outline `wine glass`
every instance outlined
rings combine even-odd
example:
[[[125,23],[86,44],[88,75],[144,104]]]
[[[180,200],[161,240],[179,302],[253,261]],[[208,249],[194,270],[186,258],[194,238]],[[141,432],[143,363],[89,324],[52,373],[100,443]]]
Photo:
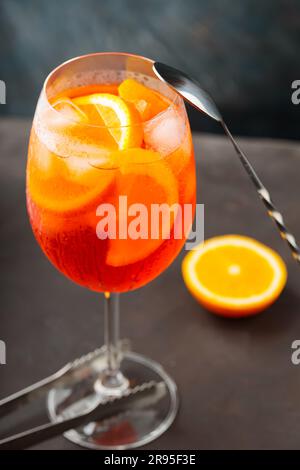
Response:
[[[195,206],[195,166],[190,128],[182,99],[166,85],[157,79],[152,70],[153,61],[143,57],[122,53],[96,53],[72,59],[52,71],[45,81],[38,103],[33,122],[29,146],[27,169],[27,205],[30,222],[35,236],[44,253],[59,271],[78,284],[94,291],[103,293],[105,305],[104,347],[98,358],[81,372],[75,381],[58,386],[50,391],[48,398],[49,413],[52,420],[69,418],[111,397],[120,396],[131,387],[154,380],[166,384],[164,397],[151,400],[142,407],[132,407],[104,422],[95,422],[67,432],[65,436],[73,442],[89,448],[105,448],[124,449],[137,447],[151,441],[163,433],[173,423],[178,407],[178,398],[176,384],[159,364],[127,349],[119,338],[119,294],[141,287],[155,278],[169,266],[183,246],[192,223]]]

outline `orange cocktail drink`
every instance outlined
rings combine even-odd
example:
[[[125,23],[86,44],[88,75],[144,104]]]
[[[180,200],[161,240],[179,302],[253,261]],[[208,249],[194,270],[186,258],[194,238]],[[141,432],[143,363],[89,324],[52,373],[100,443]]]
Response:
[[[158,81],[145,82],[136,77],[123,79],[118,83],[92,84],[63,89],[49,97],[48,103],[41,103],[37,112],[30,140],[27,174],[27,199],[30,218],[34,233],[45,254],[56,267],[75,282],[96,291],[121,292],[140,287],[159,275],[174,259],[184,243],[185,236],[174,237],[174,230],[183,209],[185,204],[195,205],[195,187],[194,162],[190,130],[182,102],[172,95],[165,96],[157,86]],[[168,224],[159,217],[154,218],[153,204],[173,206]],[[148,229],[145,234],[145,225],[138,230],[137,209],[129,210],[137,203],[146,209]],[[114,220],[109,222],[103,203],[115,208]],[[130,224],[136,228],[134,237],[130,237]]]

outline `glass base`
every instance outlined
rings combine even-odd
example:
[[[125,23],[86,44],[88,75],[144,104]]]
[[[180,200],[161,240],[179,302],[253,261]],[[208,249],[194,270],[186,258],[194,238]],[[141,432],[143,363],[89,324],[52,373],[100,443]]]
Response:
[[[73,430],[68,431],[63,435],[74,443],[92,449],[126,449],[135,448],[146,444],[157,438],[168,429],[176,417],[179,402],[176,384],[158,363],[142,356],[131,352],[125,352],[122,359],[121,369],[131,388],[153,380],[159,382],[163,381],[166,387],[166,395],[161,399],[144,408],[134,407],[103,421],[93,422]],[[51,421],[56,421],[73,417],[98,404],[103,400],[107,399],[107,392],[99,384],[99,378],[104,371],[106,364],[105,355],[102,356],[91,367],[87,367],[78,379],[51,390],[48,396],[48,408]]]

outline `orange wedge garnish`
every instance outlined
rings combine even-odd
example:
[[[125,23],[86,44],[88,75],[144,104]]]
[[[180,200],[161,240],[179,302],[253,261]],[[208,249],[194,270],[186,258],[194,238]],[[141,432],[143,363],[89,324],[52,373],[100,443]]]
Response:
[[[109,247],[106,261],[109,265],[116,266],[124,266],[142,260],[154,252],[170,234],[173,226],[177,211],[171,212],[171,216],[166,225],[161,221],[157,234],[157,238],[151,238],[151,207],[153,203],[160,204],[168,204],[170,207],[178,202],[178,184],[172,172],[158,153],[138,148],[134,148],[121,152],[116,152],[114,159],[118,162],[119,166],[118,176],[116,176],[117,194],[127,196],[127,206],[130,207],[134,204],[142,204],[147,212],[148,235],[147,239],[132,239],[129,237],[125,239],[118,238],[114,240],[109,240]],[[133,218],[129,216],[126,224],[125,215],[122,211],[119,218],[118,200],[116,206],[118,217],[118,226],[123,225],[128,227]]]
[[[192,251],[185,257],[182,267],[183,277],[187,287],[195,298],[205,307],[209,310],[220,315],[231,317],[240,317],[255,314],[263,310],[273,303],[280,294],[286,284],[287,274],[285,264],[279,255],[263,244],[251,238],[238,235],[227,235],[209,239]]]
[[[128,102],[134,104],[134,105],[140,114],[142,120],[144,121],[148,120],[152,118],[156,115],[168,108],[169,104],[170,104],[166,98],[164,98],[153,90],[145,86],[137,81],[133,79],[126,79],[120,84],[118,89],[119,93],[119,96]]]
[[[119,97],[108,93],[97,93],[89,95],[76,98],[72,100],[74,104],[83,110],[90,117],[92,124],[99,124],[99,118],[101,123],[105,126],[117,144],[119,149],[122,150],[133,147],[137,147],[141,145],[143,138],[143,131],[139,115],[135,108],[131,105],[127,103]],[[98,113],[97,121],[95,123],[95,117]]]

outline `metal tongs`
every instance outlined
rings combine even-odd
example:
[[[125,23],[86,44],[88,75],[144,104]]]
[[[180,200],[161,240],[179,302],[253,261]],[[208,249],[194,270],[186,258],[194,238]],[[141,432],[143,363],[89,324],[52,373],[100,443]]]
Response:
[[[0,450],[16,449],[24,449],[61,434],[71,429],[88,423],[92,421],[108,419],[132,408],[143,408],[148,406],[152,403],[158,401],[165,396],[166,392],[165,384],[162,382],[151,381],[128,389],[120,396],[114,397],[109,397],[98,404],[77,415],[77,416],[65,419],[61,418],[59,421],[47,423],[0,440]],[[60,370],[48,377],[4,399],[0,400],[0,418],[2,418],[20,407],[33,401],[39,396],[44,394],[54,386],[62,385],[77,377],[80,377],[84,370],[94,362],[103,358],[104,352],[104,348],[100,348],[63,366]]]

